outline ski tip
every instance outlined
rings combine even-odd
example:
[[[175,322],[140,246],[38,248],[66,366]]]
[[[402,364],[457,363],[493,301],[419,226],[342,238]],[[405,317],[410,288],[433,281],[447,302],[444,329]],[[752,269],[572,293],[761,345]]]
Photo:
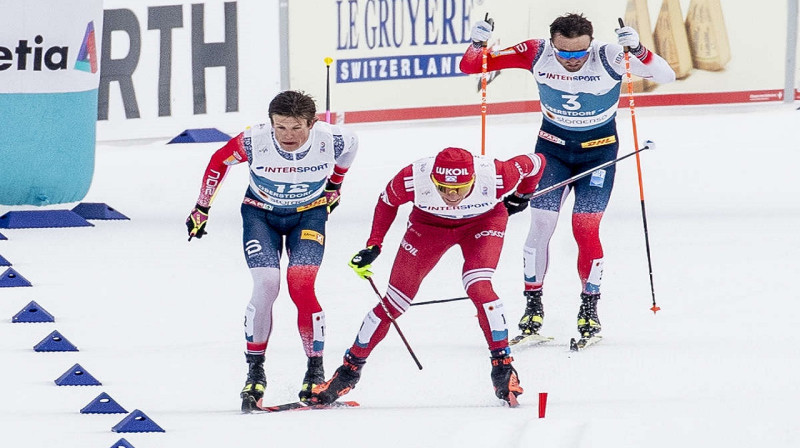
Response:
[[[579,349],[577,345],[577,342],[575,338],[571,338],[570,343],[570,350],[573,351],[578,351]]]

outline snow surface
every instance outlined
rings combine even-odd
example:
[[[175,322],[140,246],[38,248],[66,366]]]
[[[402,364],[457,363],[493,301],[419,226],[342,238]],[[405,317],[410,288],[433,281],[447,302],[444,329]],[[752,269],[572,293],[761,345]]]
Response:
[[[138,448],[250,446],[393,447],[793,447],[799,438],[796,409],[800,396],[796,315],[800,315],[796,284],[800,213],[797,197],[798,145],[795,138],[800,112],[787,105],[637,110],[639,138],[655,140],[658,149],[641,154],[657,302],[663,310],[653,315],[634,157],[621,162],[615,190],[601,230],[606,256],[601,312],[604,342],[578,355],[568,351],[579,303],[575,245],[565,212],[551,244],[551,267],[545,286],[545,333],[557,338],[550,346],[516,348],[513,354],[525,393],[518,409],[509,409],[493,396],[488,355],[471,303],[466,301],[414,307],[398,321],[424,367],[420,372],[393,330],[370,358],[358,387],[346,397],[361,402],[361,408],[262,415],[240,415],[238,394],[246,374],[242,320],[252,284],[242,255],[239,207],[247,176],[246,166],[233,167],[212,208],[208,237],[188,243],[184,222],[196,198],[203,169],[218,144],[165,145],[165,141],[123,142],[98,146],[95,180],[85,202],[105,202],[129,217],[131,221],[94,221],[95,227],[62,229],[1,229],[0,254],[35,285],[29,288],[0,288],[0,424],[4,447],[109,447],[122,437]],[[351,273],[346,262],[366,241],[376,197],[391,176],[405,164],[450,145],[479,150],[479,118],[354,126],[361,138],[361,151],[345,182],[341,204],[329,221],[327,251],[316,286],[327,317],[326,372],[330,376],[354,338],[364,315],[377,301],[369,285]],[[295,323],[296,312],[284,289],[274,310],[275,326],[267,353],[267,403],[294,401],[306,366]],[[521,249],[530,219],[524,214],[512,218],[494,284],[505,303],[512,330],[523,309]],[[500,159],[532,150],[540,119],[537,114],[488,117],[487,153]],[[125,414],[87,415],[78,411],[104,390],[129,411],[140,409],[167,432],[121,435],[110,431]],[[417,301],[463,296],[458,251],[451,251],[422,285]],[[374,265],[376,283],[383,289],[409,208],[405,205],[386,241],[386,250]],[[57,387],[53,381],[77,362],[103,383],[100,387]],[[13,324],[10,319],[32,299],[57,317],[54,324]],[[39,354],[31,348],[56,328],[81,351]],[[628,111],[620,111],[621,155],[634,149]],[[550,393],[546,419],[537,418],[537,393]]]

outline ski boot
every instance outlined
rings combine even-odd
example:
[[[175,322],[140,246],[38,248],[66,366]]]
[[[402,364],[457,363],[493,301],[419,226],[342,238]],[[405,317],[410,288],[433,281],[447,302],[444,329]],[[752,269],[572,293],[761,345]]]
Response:
[[[601,331],[601,325],[597,313],[597,302],[600,298],[600,293],[594,294],[581,293],[581,299],[582,303],[579,310],[577,324],[578,330],[582,338],[588,339],[594,336]]]
[[[312,395],[313,388],[321,384],[325,381],[324,377],[323,356],[308,357],[307,370],[302,385],[301,390],[298,395],[301,402],[305,402],[309,401]]]
[[[544,314],[542,300],[542,290],[536,290],[534,291],[526,291],[524,292],[527,302],[526,308],[524,314],[520,320],[518,325],[522,335],[527,336],[538,333],[542,325]]]
[[[249,368],[246,383],[240,394],[242,400],[242,404],[241,408],[243,413],[248,413],[258,409],[257,403],[263,397],[266,386],[266,379],[263,365],[265,360],[265,355],[259,355],[245,354]]]
[[[523,390],[519,383],[519,379],[516,371],[512,365],[513,359],[510,355],[510,348],[499,349],[492,351],[491,358],[492,369],[491,376],[496,396],[508,403],[510,407],[515,407],[519,404],[516,397],[522,394]]]
[[[331,379],[326,382],[314,386],[312,390],[311,402],[317,404],[330,404],[353,389],[360,379],[361,371],[367,359],[350,355],[349,349],[345,354],[343,360],[343,364],[336,370]]]

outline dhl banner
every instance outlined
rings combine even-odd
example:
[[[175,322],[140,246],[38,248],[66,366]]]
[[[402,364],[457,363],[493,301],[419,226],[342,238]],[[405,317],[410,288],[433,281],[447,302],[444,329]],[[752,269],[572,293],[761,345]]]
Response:
[[[480,113],[479,75],[463,75],[458,69],[461,56],[470,44],[471,25],[488,14],[496,21],[490,47],[498,50],[532,38],[549,38],[549,23],[562,14],[581,11],[594,25],[594,38],[615,43],[619,17],[638,30],[643,44],[669,61],[679,79],[674,84],[658,85],[638,79],[634,83],[638,105],[706,104],[778,101],[783,99],[786,30],[783,18],[777,24],[775,17],[786,17],[786,2],[762,2],[757,9],[748,3],[713,0],[565,0],[381,0],[292,0],[289,5],[290,88],[305,90],[319,99],[325,98],[325,57],[331,57],[331,106],[339,120],[351,122],[475,115]],[[537,90],[531,73],[517,69],[490,73],[488,91],[490,113],[538,111]],[[757,37],[760,33],[744,31],[770,29],[769,44]]]

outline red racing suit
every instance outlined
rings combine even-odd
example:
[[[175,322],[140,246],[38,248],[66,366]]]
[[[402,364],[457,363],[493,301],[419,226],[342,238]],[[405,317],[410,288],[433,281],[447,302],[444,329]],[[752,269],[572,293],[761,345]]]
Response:
[[[503,304],[493,289],[491,279],[500,257],[508,215],[501,198],[516,190],[520,194],[529,194],[535,191],[545,164],[545,157],[535,154],[525,154],[503,162],[475,155],[476,181],[471,193],[457,206],[449,208],[434,190],[429,171],[434,158],[423,159],[403,168],[389,183],[381,195],[375,209],[371,233],[366,246],[382,244],[385,236],[396,216],[399,206],[408,202],[414,202],[405,233],[394,261],[386,294],[381,300],[395,319],[407,310],[418,291],[420,284],[449,248],[455,245],[460,246],[464,259],[462,271],[462,283],[469,297],[477,308],[478,320],[490,350],[502,349],[508,346],[506,321],[503,312]],[[366,357],[385,336],[391,324],[382,305],[378,304],[367,314],[350,352],[357,357]]]

